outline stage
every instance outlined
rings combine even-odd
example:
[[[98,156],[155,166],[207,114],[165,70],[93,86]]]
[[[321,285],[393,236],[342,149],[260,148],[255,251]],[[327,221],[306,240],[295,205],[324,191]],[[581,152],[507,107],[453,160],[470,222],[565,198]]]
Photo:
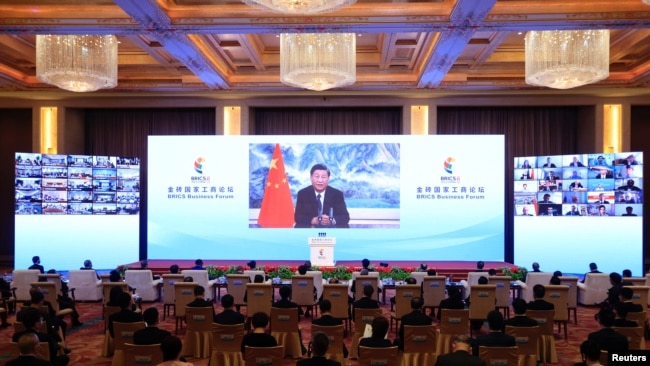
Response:
[[[387,263],[389,268],[396,267],[417,270],[421,263],[426,263],[429,269],[436,269],[438,274],[454,278],[463,279],[467,277],[467,273],[476,270],[476,261],[409,261],[371,260],[371,267],[380,268],[380,263]],[[181,270],[189,269],[195,265],[194,260],[150,259],[148,262],[148,267],[155,274],[160,274],[169,273],[169,269],[171,265],[175,264],[179,266]],[[211,266],[241,266],[245,269],[249,269],[246,264],[252,259],[232,260],[223,260],[203,259],[203,267]],[[257,267],[268,267],[287,266],[296,268],[304,263],[304,261],[290,260],[256,260]],[[483,270],[486,271],[493,268],[500,272],[500,268],[514,266],[508,262],[493,261],[484,261],[485,264]],[[345,266],[357,270],[361,270],[361,260],[356,261],[336,261],[336,266]],[[129,268],[140,268],[140,262],[134,262],[126,264]]]

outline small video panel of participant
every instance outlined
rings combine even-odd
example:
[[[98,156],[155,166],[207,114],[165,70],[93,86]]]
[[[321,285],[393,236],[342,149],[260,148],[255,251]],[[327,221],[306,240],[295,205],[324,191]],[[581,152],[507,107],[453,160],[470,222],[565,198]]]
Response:
[[[42,174],[43,178],[50,178],[67,179],[68,177],[68,168],[66,167],[54,166],[43,166],[42,170]]]
[[[566,191],[564,192],[563,193],[563,204],[567,204],[588,203],[588,196],[586,191]]]
[[[70,215],[92,215],[93,212],[92,207],[93,207],[91,203],[70,203],[68,206],[68,212],[66,212]]]
[[[588,189],[588,181],[585,179],[579,179],[577,180],[565,180],[563,183],[563,190],[570,191],[587,191]]]
[[[42,207],[40,203],[17,202],[15,204],[15,214],[18,215],[41,215],[42,213]]]
[[[636,165],[638,166],[630,165],[627,166],[623,165],[614,166],[614,175],[616,179],[640,178],[643,177],[643,171],[642,166]]]
[[[92,169],[93,179],[110,180],[115,180],[117,177],[117,171],[116,169],[106,168],[94,168]]]
[[[588,165],[588,158],[587,154],[578,154],[576,155],[566,155],[562,156],[562,166],[565,167],[576,168],[580,168],[587,167]]]
[[[139,170],[140,166],[140,162],[139,158],[127,157],[118,157],[120,156],[116,157],[116,164],[118,169],[135,169]]]
[[[67,203],[43,203],[42,206],[42,211],[43,215],[65,215],[67,211]]]
[[[43,154],[42,157],[42,165],[45,166],[51,166],[66,167],[68,166],[67,161],[67,155],[49,154]]]
[[[528,205],[533,204],[536,200],[536,194],[534,193],[515,193],[514,198],[514,204],[517,205]]]
[[[68,168],[68,173],[69,179],[91,179],[92,177],[92,168],[78,167],[72,167]]]
[[[642,205],[638,204],[619,204],[615,205],[615,216],[633,217],[638,216],[642,216]]]
[[[68,199],[67,195],[69,193],[65,190],[44,190],[43,193],[43,202],[46,203],[68,203]]]
[[[588,154],[589,164],[589,168],[611,167],[615,158],[614,154]]]
[[[589,191],[610,191],[615,190],[615,180],[613,179],[590,179],[588,182],[588,187],[587,187]]]
[[[16,165],[15,170],[15,176],[18,178],[40,178],[42,175],[42,169],[40,165]]]
[[[562,207],[563,216],[587,216],[588,209],[587,205],[583,204],[571,203],[573,204],[563,204]]]
[[[558,168],[562,167],[562,157],[561,155],[557,155],[555,156],[541,156],[537,157],[537,167],[540,168]]]
[[[613,165],[634,166],[639,165],[643,165],[642,161],[643,161],[643,152],[633,152],[631,153],[616,153],[614,157],[614,161]]]
[[[565,180],[570,180],[574,181],[575,180],[588,179],[589,175],[589,169],[585,167],[581,168],[577,168],[565,167],[563,170],[562,178]]]
[[[94,192],[93,195],[93,203],[117,203],[116,200],[116,193],[114,192]]]
[[[636,179],[630,178],[626,179],[617,179],[615,180],[615,184],[616,190],[629,191],[642,191],[641,187],[643,186],[643,179],[639,178]]]
[[[15,198],[16,202],[42,202],[42,191],[41,182],[42,182],[40,178],[15,178]]]
[[[533,156],[528,156],[530,157],[515,157],[514,160],[514,168],[517,169],[529,169],[538,167],[536,165],[537,157]]]
[[[93,200],[93,194],[91,191],[87,190],[81,191],[83,190],[76,190],[72,191],[68,191],[68,199],[70,203],[91,203]]]
[[[616,199],[615,204],[639,204],[643,203],[642,191],[616,191]]]
[[[68,155],[67,158],[68,167],[78,167],[91,168],[93,164],[93,161],[92,156],[86,155]]]
[[[514,192],[528,193],[537,192],[537,186],[538,182],[536,181],[529,180],[527,181],[515,181],[514,184]]]
[[[595,191],[588,193],[588,202],[594,204],[611,204],[615,202],[615,191]]]
[[[588,207],[589,216],[613,216],[614,214],[613,204],[589,204]]]
[[[532,168],[530,169],[515,169],[514,172],[514,179],[515,181],[520,180],[532,180],[539,179],[539,178],[542,174],[541,170],[539,169]]]
[[[116,190],[116,181],[114,180],[93,180],[93,191],[98,192],[115,192]]]
[[[15,166],[42,166],[42,155],[39,153],[15,153]]]
[[[115,215],[117,212],[117,205],[113,203],[114,204],[108,203],[93,203],[93,215]]]
[[[515,215],[518,216],[536,216],[535,207],[534,205],[530,204],[524,204],[522,205],[516,205],[515,208]]]
[[[548,192],[557,191],[562,188],[558,185],[562,182],[557,180],[551,180],[548,179],[544,180],[539,180],[538,183],[538,191],[541,192]]]
[[[539,211],[539,215],[537,216],[562,216],[562,205],[560,204],[540,204],[538,207]]]
[[[115,169],[116,167],[116,157],[104,156],[94,156],[93,159],[93,168],[110,168]]]
[[[538,204],[561,204],[563,199],[562,192],[540,192],[537,194]]]

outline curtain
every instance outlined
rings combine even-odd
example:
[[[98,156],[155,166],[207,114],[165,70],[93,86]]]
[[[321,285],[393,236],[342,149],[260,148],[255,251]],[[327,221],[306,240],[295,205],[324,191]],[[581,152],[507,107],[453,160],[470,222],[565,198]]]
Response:
[[[555,155],[576,153],[578,148],[578,126],[580,107],[439,107],[437,113],[437,134],[501,134],[505,136],[505,188],[505,232],[504,255],[506,262],[514,263],[513,215],[514,209],[513,181],[514,173],[514,157],[532,155]]]

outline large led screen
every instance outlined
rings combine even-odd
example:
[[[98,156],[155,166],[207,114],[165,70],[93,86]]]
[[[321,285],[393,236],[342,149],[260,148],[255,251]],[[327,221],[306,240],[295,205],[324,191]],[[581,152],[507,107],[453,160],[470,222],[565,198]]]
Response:
[[[504,226],[504,164],[484,164],[504,161],[504,136],[149,136],[148,157],[148,257],[156,259],[193,259],[197,258],[301,260],[309,258],[308,237],[336,237],[335,260],[357,260],[364,257],[391,260],[503,260]]]

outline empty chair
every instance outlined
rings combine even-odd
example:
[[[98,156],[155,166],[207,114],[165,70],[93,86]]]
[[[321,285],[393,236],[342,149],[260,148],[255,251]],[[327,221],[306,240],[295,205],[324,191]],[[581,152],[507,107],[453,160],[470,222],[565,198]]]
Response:
[[[553,333],[554,327],[554,310],[527,310],[526,315],[538,322],[540,337],[538,344],[538,358],[544,362],[557,363],[557,352]]]
[[[210,366],[244,366],[244,361],[240,348],[245,331],[245,327],[244,323],[232,325],[225,325],[214,323],[212,325],[212,350],[209,363]]]
[[[109,357],[113,355],[114,351],[114,346],[113,337],[110,335],[108,327],[109,319],[110,315],[118,312],[122,309],[118,306],[103,306],[104,333],[104,339],[102,351],[102,356]]]
[[[284,346],[285,355],[294,358],[300,358],[302,355],[302,346],[300,338],[298,325],[299,319],[299,315],[298,308],[280,308],[270,307],[270,324],[271,334],[277,341],[279,346]]]
[[[627,337],[630,350],[646,350],[646,342],[644,336],[644,327],[639,326],[637,327],[612,327],[615,331]]]
[[[343,350],[344,344],[344,325],[330,326],[321,326],[313,324],[311,326],[311,332],[312,336],[319,332],[324,333],[328,337],[329,341],[329,346],[327,352],[325,356],[327,359],[339,362],[343,365],[345,363],[345,359]]]
[[[508,276],[490,276],[488,279],[488,285],[496,285],[495,299],[496,297],[496,309],[503,309],[505,318],[509,318],[510,300],[510,288],[511,278]]]
[[[323,292],[322,299],[331,301],[332,306],[331,313],[332,317],[343,320],[348,331],[350,327],[350,305],[348,299],[348,286],[344,284],[323,284]]]
[[[470,295],[469,318],[471,320],[483,320],[487,319],[487,316],[490,311],[495,310],[496,304],[496,285],[472,285]]]
[[[435,364],[436,335],[437,333],[434,325],[418,326],[412,326],[406,325],[404,328],[404,336],[403,343],[404,345],[402,359],[402,366],[432,366]]]
[[[569,287],[562,285],[546,285],[545,288],[546,289],[544,299],[554,305],[554,322],[558,324],[558,333],[561,333],[561,325],[564,325],[564,336],[567,340],[568,306],[568,295]]]
[[[611,286],[609,276],[609,274],[603,273],[587,273],[585,276],[584,283],[578,282],[578,303],[585,305],[594,305],[603,301],[607,296],[607,291]]]
[[[144,345],[138,345],[127,343],[125,346],[124,356],[125,366],[155,366],[163,362],[163,356],[160,344]]]
[[[636,304],[642,305],[644,309],[647,307],[649,293],[650,287],[646,286],[627,286],[625,287],[630,287],[633,291],[632,298],[632,302]]]
[[[162,274],[163,292],[163,320],[165,319],[167,314],[170,314],[170,309],[174,307],[174,315],[176,310],[175,307],[175,294],[174,283],[183,281],[185,275],[179,274]]]
[[[239,312],[239,307],[246,304],[244,299],[246,292],[246,284],[250,282],[250,278],[248,275],[238,274],[227,274],[227,293],[234,297],[234,304]]]
[[[31,283],[39,281],[40,270],[14,270],[12,273],[12,280],[10,284],[10,288],[15,288],[14,295],[16,301],[21,302],[25,302],[30,300],[30,295]]]
[[[506,326],[505,333],[514,337],[517,345],[518,353],[518,366],[535,366],[537,363],[539,351],[538,352],[540,333],[539,326],[529,327],[522,327]]]
[[[431,315],[433,316],[435,309],[439,306],[441,301],[445,299],[446,291],[446,278],[443,276],[424,276],[422,283],[423,309],[425,312],[427,308],[431,309]]]
[[[396,346],[381,348],[376,348],[359,346],[359,366],[394,365],[398,364],[397,360],[398,356],[398,347]]]
[[[579,280],[578,277],[570,276],[560,276],[559,278],[561,282],[559,283],[569,287],[567,298],[568,304],[568,318],[570,321],[571,315],[573,312],[574,323],[577,324],[577,296],[578,288],[577,284]]]
[[[479,346],[479,357],[486,362],[486,366],[518,366],[518,354],[517,347],[491,347]]]
[[[130,287],[135,289],[136,294],[144,301],[154,301],[159,300],[159,287],[162,283],[162,280],[154,280],[153,275],[151,270],[141,269],[136,270],[127,270],[125,273],[125,281]]]
[[[304,306],[311,310],[316,303],[314,296],[315,296],[314,291],[314,277],[310,275],[293,275],[291,281],[292,285],[291,300],[300,306]],[[316,313],[314,310],[314,317]]]
[[[316,288],[317,292],[317,299],[320,299],[322,295],[323,291],[323,286],[326,282],[323,279],[322,272],[320,271],[307,271],[306,274],[312,276],[314,280],[314,287]]]
[[[467,334],[468,330],[469,316],[469,310],[465,309],[445,309],[441,309],[441,314],[439,334],[437,339],[436,354],[439,355],[449,353],[451,350],[451,342],[454,336],[461,334]]]
[[[284,355],[284,346],[268,347],[253,347],[245,346],[245,366],[282,366]]]
[[[179,324],[181,329],[186,319],[185,316],[185,311],[186,305],[194,300],[194,289],[198,284],[195,282],[177,282],[174,284],[175,296],[175,333],[178,334]]]
[[[246,285],[247,293],[246,291],[247,305],[247,314],[251,316],[258,312],[263,312],[268,315],[270,314],[274,291],[270,283],[247,283]]]
[[[417,285],[421,285],[422,284],[424,279],[427,275],[427,272],[411,272],[410,275],[410,277],[415,279]]]
[[[184,270],[180,272],[186,277],[191,277],[193,281],[197,283],[204,288],[204,289],[209,296],[208,300],[212,300],[216,299],[215,293],[216,286],[218,279],[210,280],[207,270]]]
[[[135,331],[145,328],[145,323],[143,322],[124,323],[118,322],[113,322],[114,338],[113,336],[114,352],[111,366],[125,366],[125,352],[127,348],[126,344],[133,344],[133,335]]]
[[[213,315],[214,311],[213,307],[189,307],[185,306],[185,317],[187,326],[182,348],[181,355],[189,355],[196,358],[205,358],[209,357],[212,349],[212,329]]]
[[[358,347],[359,341],[362,337],[364,333],[366,325],[371,325],[374,318],[382,315],[382,309],[367,309],[359,308],[355,309],[354,320],[354,332],[351,344],[349,358],[358,358]]]
[[[97,278],[97,273],[93,270],[69,270],[69,279],[68,286],[75,289],[75,300],[80,301],[96,301],[101,300],[103,296],[102,289],[101,280]]]
[[[390,313],[390,328],[392,329],[393,320],[395,320],[396,325],[395,332],[397,333],[399,326],[399,322],[403,316],[411,312],[411,300],[415,297],[419,297],[421,292],[421,286],[417,285],[396,285],[395,307],[395,311]]]

